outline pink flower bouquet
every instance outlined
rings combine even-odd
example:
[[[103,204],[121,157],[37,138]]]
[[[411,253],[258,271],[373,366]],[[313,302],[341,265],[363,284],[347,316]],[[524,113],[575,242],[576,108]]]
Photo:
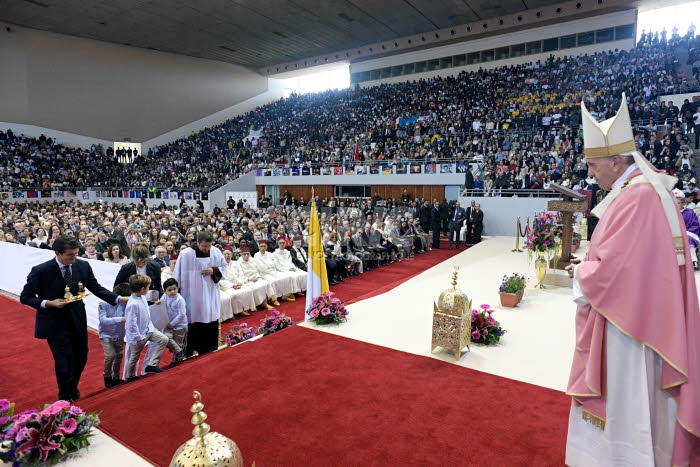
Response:
[[[14,415],[14,405],[5,399],[0,399],[0,461],[16,465],[35,465],[47,463],[51,464],[59,462],[67,454],[89,446],[88,438],[92,436],[91,429],[100,423],[97,413],[86,414],[78,406],[72,406],[69,402],[61,400],[46,406],[42,411],[30,410]]]
[[[560,218],[558,214],[546,212],[542,212],[537,214],[533,221],[533,225],[527,235],[527,248],[531,251],[535,251],[544,252],[555,249],[557,245],[557,239],[561,237],[562,233],[562,227]]]
[[[310,307],[306,312],[309,317],[309,321],[313,321],[321,325],[333,323],[339,324],[347,319],[348,312],[341,301],[335,297],[333,292],[326,292],[326,293],[314,299]]]
[[[254,328],[249,327],[247,323],[236,323],[231,329],[225,336],[225,342],[227,346],[232,346],[252,338],[256,336],[256,332]]]
[[[258,329],[258,333],[265,335],[267,335],[293,325],[295,324],[291,317],[288,317],[274,308],[270,310],[271,314],[263,319]]]
[[[481,304],[479,310],[473,308],[471,320],[472,322],[471,330],[472,328],[471,338],[472,342],[479,343],[487,345],[497,343],[506,331],[502,329],[501,324],[492,317],[494,311],[489,304]]]

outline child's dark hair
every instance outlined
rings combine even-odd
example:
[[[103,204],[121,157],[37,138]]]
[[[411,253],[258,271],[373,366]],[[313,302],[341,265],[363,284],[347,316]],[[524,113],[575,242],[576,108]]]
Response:
[[[118,295],[121,296],[127,296],[127,297],[131,295],[131,291],[129,283],[119,283],[114,286],[113,292]]]
[[[167,279],[162,285],[164,291],[165,290],[171,286],[173,286],[173,285],[179,288],[179,284],[178,284],[177,280],[171,277],[172,278]]]
[[[129,277],[129,287],[132,293],[138,292],[144,288],[149,287],[152,281],[147,275],[141,274],[135,274]]]

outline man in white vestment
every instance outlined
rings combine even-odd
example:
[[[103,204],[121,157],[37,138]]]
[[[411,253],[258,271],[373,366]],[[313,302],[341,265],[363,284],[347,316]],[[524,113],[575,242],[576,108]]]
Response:
[[[252,257],[251,256],[250,247],[244,245],[241,249],[241,256],[237,262],[240,272],[245,280],[244,286],[253,291],[255,303],[268,309],[272,308],[281,304],[276,300],[277,294],[272,284],[262,278]]]
[[[276,260],[278,265],[277,270],[289,274],[294,280],[294,291],[298,296],[302,296],[307,286],[307,273],[296,268],[293,262],[290,251],[286,249],[287,243],[285,238],[280,236],[278,239],[278,248],[272,253],[271,253]]]
[[[248,310],[255,311],[255,305],[252,291],[248,289],[243,288],[242,285],[234,275],[228,274],[232,264],[236,264],[232,260],[233,251],[231,247],[225,247],[222,253],[226,261],[227,266],[224,272],[224,276],[219,282],[219,287],[221,291],[222,304],[221,313],[221,320],[222,322],[233,317],[236,315],[249,316]]]
[[[294,291],[295,283],[292,276],[278,270],[278,264],[273,255],[267,252],[267,243],[264,239],[259,242],[259,252],[254,256],[253,260],[262,278],[270,282],[274,288],[279,297],[286,301],[294,301]]]
[[[223,276],[226,266],[226,262],[221,252],[217,248],[212,248],[213,234],[207,230],[198,232],[196,244],[180,252],[172,277],[180,284],[180,292],[186,303],[188,322],[188,340],[186,354],[189,358],[194,352],[201,354],[216,350],[218,346],[218,323],[220,316],[221,301],[218,283]]]

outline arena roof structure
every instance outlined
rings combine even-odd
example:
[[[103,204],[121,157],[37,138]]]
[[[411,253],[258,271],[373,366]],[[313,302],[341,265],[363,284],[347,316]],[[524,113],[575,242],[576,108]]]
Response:
[[[500,33],[573,18],[595,15],[622,9],[641,8],[640,4],[664,6],[670,2],[654,0],[574,0],[564,3],[559,0],[206,0],[202,1],[176,0],[6,0],[0,4],[0,19],[20,26],[125,45],[232,63],[259,70],[262,74],[273,74],[280,71],[280,65],[293,63],[297,68],[344,60],[358,61],[370,56],[400,53],[413,49],[429,47],[474,37]]]

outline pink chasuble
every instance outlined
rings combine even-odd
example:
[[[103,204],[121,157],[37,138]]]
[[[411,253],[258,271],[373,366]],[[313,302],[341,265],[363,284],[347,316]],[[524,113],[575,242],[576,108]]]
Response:
[[[700,315],[692,261],[686,247],[684,266],[678,266],[671,232],[658,195],[648,182],[627,186],[610,205],[596,226],[586,258],[575,270],[583,294],[588,303],[577,308],[576,321],[577,342],[567,391],[576,405],[583,404],[584,416],[588,416],[592,422],[603,422],[606,417],[606,322],[610,323],[624,334],[648,347],[663,359],[660,388],[677,402],[678,408],[673,448],[672,465],[677,466],[690,466],[691,450],[700,448],[700,348],[697,342],[700,337]],[[688,245],[687,235],[683,229],[683,245]],[[684,225],[680,212],[676,207],[680,222]],[[630,393],[640,388],[629,387]]]

